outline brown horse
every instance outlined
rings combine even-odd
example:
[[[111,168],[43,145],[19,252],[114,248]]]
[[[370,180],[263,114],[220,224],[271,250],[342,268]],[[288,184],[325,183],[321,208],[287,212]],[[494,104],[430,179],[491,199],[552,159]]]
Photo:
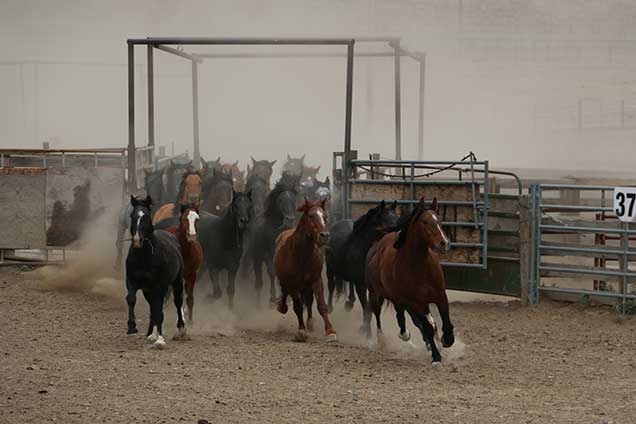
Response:
[[[184,263],[184,274],[186,297],[186,303],[188,310],[188,323],[191,324],[193,320],[193,306],[194,302],[193,293],[196,280],[197,272],[203,261],[203,254],[200,242],[197,237],[197,226],[199,219],[199,212],[198,207],[191,205],[182,205],[180,223],[178,227],[170,227],[166,230],[175,235],[179,243],[180,248]]]
[[[425,209],[423,197],[412,212],[409,220],[404,223],[400,231],[387,234],[368,251],[365,276],[366,284],[370,292],[370,307],[375,315],[378,334],[381,334],[380,312],[385,298],[394,304],[400,331],[400,338],[407,341],[410,337],[406,329],[404,311],[408,312],[413,322],[420,331],[425,341],[431,348],[433,364],[441,362],[441,356],[434,342],[435,329],[429,313],[428,305],[433,302],[437,307],[443,322],[442,346],[451,347],[454,342],[453,326],[450,319],[444,276],[437,251],[446,251],[449,247],[449,240],[442,229],[437,213],[437,198],[433,200],[431,209]],[[368,334],[370,334],[370,314],[366,314],[365,318]]]
[[[194,204],[198,209],[200,202],[202,187],[202,180],[201,173],[190,168],[188,168],[183,175],[175,203],[169,203],[162,206],[155,214],[152,221],[154,225],[167,218],[178,216],[180,210],[179,206],[190,204]]]
[[[298,319],[298,331],[295,341],[306,341],[305,324],[303,320],[303,304],[307,309],[307,327],[311,332],[313,328],[312,315],[313,298],[315,297],[320,315],[323,317],[328,342],[336,339],[336,334],[329,319],[323,291],[322,271],[323,265],[323,256],[320,248],[327,243],[329,235],[327,214],[324,209],[325,201],[313,203],[306,200],[298,210],[303,214],[296,228],[282,232],[276,240],[276,248],[274,256],[274,269],[281,286],[282,295],[277,310],[284,315],[287,311],[287,296],[292,297],[294,311]]]

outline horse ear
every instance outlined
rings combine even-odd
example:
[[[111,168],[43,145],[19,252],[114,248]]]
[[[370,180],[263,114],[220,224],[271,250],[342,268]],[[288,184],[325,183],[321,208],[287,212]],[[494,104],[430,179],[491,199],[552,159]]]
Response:
[[[394,200],[391,206],[391,209],[396,210],[398,205],[397,200]]]
[[[278,160],[274,160],[274,161],[269,162],[270,167],[273,167],[274,165],[277,161]]]
[[[238,159],[237,161],[235,161],[232,165],[233,167],[237,167],[239,163]]]
[[[379,206],[380,206],[381,209],[384,209],[386,206],[385,200],[382,200]]]
[[[130,200],[132,207],[137,206],[138,202],[136,198],[132,195],[130,195]]]
[[[327,185],[330,185],[330,178],[328,177],[327,176],[324,183]]]
[[[221,156],[219,156],[215,162],[219,164],[221,163]]]
[[[432,210],[436,213],[438,213],[439,208],[438,206],[438,202],[436,197],[434,197],[434,198],[431,205],[431,210]]]
[[[144,203],[146,203],[149,208],[152,204],[152,200],[150,196],[151,195],[147,195],[145,199],[144,198]]]

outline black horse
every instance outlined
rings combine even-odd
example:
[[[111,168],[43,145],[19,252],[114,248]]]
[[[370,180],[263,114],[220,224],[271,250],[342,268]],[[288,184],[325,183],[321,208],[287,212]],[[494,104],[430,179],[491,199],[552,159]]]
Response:
[[[201,210],[219,216],[221,216],[232,200],[233,186],[233,179],[231,174],[215,168],[211,168],[211,170],[204,172],[201,201]]]
[[[276,239],[282,231],[292,228],[295,224],[298,189],[300,177],[284,173],[273,189],[266,197],[263,214],[255,219],[254,230],[251,234],[250,247],[246,260],[252,262],[255,276],[255,286],[257,294],[256,300],[260,303],[260,294],[263,286],[262,267],[264,262],[270,279],[270,302],[275,303],[277,299],[273,266],[273,260]]]
[[[250,221],[251,215],[251,192],[236,192],[232,191],[232,200],[220,217],[209,213],[201,213],[198,231],[205,262],[213,289],[212,297],[216,299],[220,298],[222,294],[219,283],[219,271],[228,270],[228,286],[227,290],[229,306],[233,308],[236,275],[238,271],[243,250],[244,233]]]
[[[344,305],[347,310],[352,309],[355,301],[354,288],[357,294],[365,314],[367,314],[367,301],[365,279],[366,256],[373,243],[385,235],[387,231],[397,228],[399,218],[396,212],[397,202],[387,206],[383,200],[379,205],[369,210],[354,222],[347,219],[336,222],[330,229],[330,238],[326,251],[326,270],[329,290],[328,303],[329,310],[333,310],[333,294],[335,289],[340,294],[344,291],[343,281],[350,281],[350,292],[348,300]]]
[[[172,234],[162,230],[154,230],[150,215],[151,199],[148,195],[143,201],[131,196],[132,211],[130,216],[131,222],[130,231],[133,241],[126,260],[126,278],[128,313],[128,334],[137,333],[134,309],[136,302],[136,292],[141,289],[150,307],[150,317],[148,329],[146,335],[149,340],[155,340],[154,346],[162,349],[165,345],[162,329],[164,301],[168,295],[171,287],[177,314],[177,334],[174,338],[183,338],[186,334],[185,322],[183,318],[183,279],[184,265],[177,240]]]

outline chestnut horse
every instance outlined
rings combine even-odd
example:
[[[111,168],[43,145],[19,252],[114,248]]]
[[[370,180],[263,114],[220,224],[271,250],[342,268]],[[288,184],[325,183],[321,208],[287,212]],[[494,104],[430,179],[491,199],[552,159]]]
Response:
[[[193,306],[194,302],[193,293],[196,280],[197,272],[203,261],[203,254],[200,242],[197,238],[197,226],[199,219],[199,211],[197,207],[193,205],[182,205],[180,222],[178,227],[170,227],[166,230],[175,235],[179,244],[184,263],[184,274],[186,297],[186,303],[188,310],[188,323],[192,325],[193,317]]]
[[[449,241],[441,226],[437,213],[437,198],[433,200],[431,209],[425,209],[423,197],[400,230],[386,234],[382,239],[372,246],[368,253],[365,280],[370,293],[370,307],[376,317],[377,331],[381,335],[380,313],[384,299],[391,301],[395,305],[397,319],[400,329],[400,338],[407,341],[410,337],[405,325],[405,311],[409,313],[414,324],[420,331],[425,342],[430,346],[433,364],[441,362],[441,356],[434,342],[435,328],[429,313],[429,304],[434,303],[437,307],[443,322],[443,335],[441,339],[443,347],[451,347],[454,342],[453,326],[449,314],[449,307],[446,291],[444,275],[437,252],[449,250]],[[365,315],[365,324],[370,334],[370,314]]]
[[[200,172],[189,168],[184,173],[180,183],[176,201],[175,203],[169,203],[164,205],[157,211],[153,217],[153,226],[165,219],[178,216],[180,209],[179,207],[183,205],[192,204],[199,208],[202,189],[202,180]]]
[[[307,309],[307,327],[311,331],[313,327],[312,314],[313,298],[315,297],[320,315],[323,317],[328,342],[336,339],[336,334],[330,321],[324,297],[322,276],[323,260],[321,249],[328,241],[329,236],[327,215],[324,209],[326,200],[314,203],[305,200],[304,204],[297,209],[302,215],[296,229],[287,230],[281,233],[276,241],[276,249],[274,255],[274,269],[281,286],[282,295],[277,310],[284,315],[288,311],[287,300],[288,295],[292,297],[294,311],[298,319],[298,331],[295,341],[306,341],[305,324],[303,320],[303,304]]]

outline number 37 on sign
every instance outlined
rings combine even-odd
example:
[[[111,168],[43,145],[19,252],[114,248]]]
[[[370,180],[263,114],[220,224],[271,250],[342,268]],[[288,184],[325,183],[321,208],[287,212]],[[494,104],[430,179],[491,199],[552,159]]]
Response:
[[[616,187],[614,190],[614,211],[619,219],[624,222],[636,222],[636,187]]]

